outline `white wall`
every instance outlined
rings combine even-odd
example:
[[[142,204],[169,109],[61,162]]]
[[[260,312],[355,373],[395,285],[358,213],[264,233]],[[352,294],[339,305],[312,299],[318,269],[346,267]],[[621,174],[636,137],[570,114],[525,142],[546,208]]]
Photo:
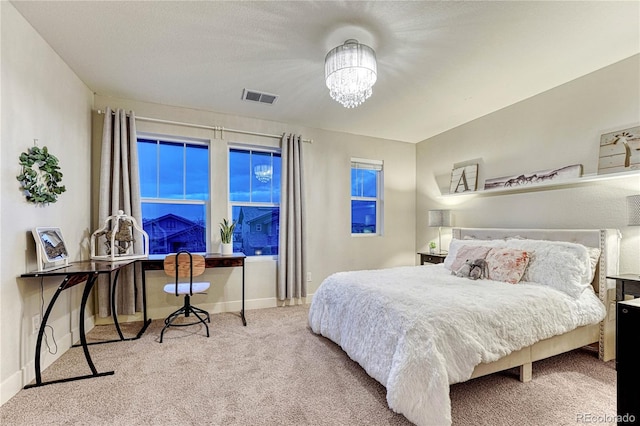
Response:
[[[284,132],[301,134],[306,139],[313,139],[313,143],[303,145],[307,203],[308,260],[312,281],[307,284],[311,295],[325,277],[336,271],[414,264],[415,255],[414,247],[415,213],[415,145],[394,141],[327,131],[274,122],[178,107],[166,106],[124,99],[118,99],[96,95],[94,108],[103,110],[107,107],[133,110],[138,117],[146,117],[278,135]],[[279,140],[225,132],[224,137],[211,130],[148,122],[137,119],[137,131],[193,138],[210,141],[212,180],[211,222],[213,231],[210,241],[210,251],[218,251],[219,238],[218,223],[229,214],[227,199],[227,143],[246,143],[257,145],[279,146]],[[352,237],[350,233],[350,157],[378,159],[384,161],[384,236]],[[246,309],[276,306],[276,260],[257,257],[248,259],[246,266]],[[194,303],[213,312],[239,310],[241,301],[241,270],[219,269],[205,272],[213,284],[207,295],[194,298]],[[147,287],[149,315],[155,319],[164,317],[178,307],[182,300],[163,294],[160,286],[167,280],[162,272],[149,272]],[[100,142],[103,116],[94,113],[94,153]],[[99,159],[94,156],[94,175],[97,176]],[[252,321],[249,312],[246,320]]]
[[[57,226],[61,228],[72,260],[79,260],[87,256],[86,243],[89,227],[91,109],[94,95],[22,17],[9,2],[3,0],[0,4],[1,22],[1,91],[2,95],[1,160],[0,180],[2,199],[2,211],[0,221],[0,263],[0,403],[3,403],[34,377],[33,365],[36,336],[31,333],[31,317],[40,312],[40,281],[36,279],[19,279],[20,275],[35,268],[35,248],[30,230],[37,226]],[[37,206],[26,202],[20,191],[16,176],[20,173],[19,155],[33,145],[36,138],[39,146],[46,146],[59,160],[66,192],[60,195],[57,203],[44,206]],[[50,355],[46,350],[42,358],[45,367],[69,348],[78,327],[77,305],[81,294],[78,288],[63,292],[49,322],[53,325],[58,349],[57,355]],[[51,279],[43,282],[45,300],[49,300],[61,280]]]
[[[416,248],[425,249],[429,241],[437,238],[437,230],[427,227],[427,211],[434,208],[451,208],[455,227],[617,228],[622,232],[620,272],[640,272],[640,227],[627,227],[626,196],[640,193],[640,174],[630,177],[520,193],[447,197],[440,196],[448,191],[449,181],[453,165],[471,160],[479,164],[478,188],[483,188],[484,179],[549,169],[572,164],[583,164],[585,174],[596,174],[600,134],[640,124],[640,55],[625,60],[419,143],[417,147],[417,219]]]

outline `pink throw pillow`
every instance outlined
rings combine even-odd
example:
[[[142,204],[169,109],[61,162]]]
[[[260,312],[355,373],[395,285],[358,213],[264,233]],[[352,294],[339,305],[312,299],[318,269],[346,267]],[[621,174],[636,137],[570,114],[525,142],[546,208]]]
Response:
[[[489,279],[497,281],[501,281],[515,284],[519,282],[524,273],[529,261],[529,255],[526,251],[510,248],[492,248],[488,253],[485,260],[487,261],[489,272]]]
[[[451,267],[451,271],[457,271],[467,260],[472,261],[478,259],[485,259],[488,253],[491,249],[491,247],[483,246],[476,246],[466,245],[461,247],[460,247],[453,262]]]

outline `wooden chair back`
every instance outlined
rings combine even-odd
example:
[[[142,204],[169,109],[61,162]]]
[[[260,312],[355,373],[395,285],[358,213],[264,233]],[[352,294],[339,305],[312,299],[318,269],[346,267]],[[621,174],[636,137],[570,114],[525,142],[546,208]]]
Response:
[[[186,251],[182,251],[178,253],[166,256],[164,263],[164,270],[167,275],[173,277],[187,278],[191,276],[197,276],[203,274],[205,270],[205,260],[203,256],[198,254],[192,254]],[[193,269],[191,274],[191,268],[193,265]]]

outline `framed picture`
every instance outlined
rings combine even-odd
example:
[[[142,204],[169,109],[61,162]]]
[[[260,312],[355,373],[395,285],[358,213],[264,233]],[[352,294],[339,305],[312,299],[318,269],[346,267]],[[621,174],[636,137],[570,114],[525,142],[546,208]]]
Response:
[[[476,191],[477,187],[478,164],[473,164],[462,167],[454,168],[451,173],[450,190],[450,194]]]
[[[557,181],[578,178],[582,176],[582,164],[575,164],[553,169],[539,171],[531,173],[523,173],[516,175],[487,179],[485,180],[484,189],[489,190],[508,188],[513,188],[523,186],[532,186],[547,183],[551,181]]]
[[[54,269],[68,265],[68,253],[60,228],[54,227],[35,227],[32,232],[36,245],[36,251],[39,271]]]
[[[637,126],[601,135],[600,141],[598,165],[598,174],[602,174],[640,170],[640,126]]]

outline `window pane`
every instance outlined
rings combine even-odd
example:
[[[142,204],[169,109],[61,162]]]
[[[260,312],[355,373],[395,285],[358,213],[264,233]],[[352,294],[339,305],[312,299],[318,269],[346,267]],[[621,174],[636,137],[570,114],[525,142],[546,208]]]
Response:
[[[356,168],[351,168],[351,196],[362,196],[362,182],[361,178],[359,179],[360,174],[359,173],[360,170]]]
[[[364,170],[359,170],[361,174],[362,186],[362,196],[367,197],[377,197],[377,190],[378,186],[377,183],[377,179],[379,172],[375,170],[362,169]]]
[[[242,252],[246,255],[250,256],[257,255],[278,255],[279,221],[279,207],[232,206],[232,220],[237,221],[233,237],[233,246],[234,252]]]
[[[270,153],[258,152],[251,152],[253,172],[252,187],[251,202],[271,202],[271,186],[273,178],[273,170]]]
[[[141,196],[154,198],[157,197],[157,145],[156,141],[146,140],[139,140],[137,145],[138,147],[139,167],[140,183]]]
[[[202,204],[180,204],[152,203],[142,202],[143,228],[149,235],[149,254],[161,254],[174,253],[182,249],[194,252],[206,252],[206,206]]]
[[[159,173],[159,198],[184,199],[184,145],[174,143],[160,142]]]
[[[251,179],[250,170],[250,151],[235,150],[233,148],[229,153],[229,172],[230,194],[230,201],[250,201],[250,183]]]
[[[186,147],[186,191],[185,198],[190,199],[207,200],[209,197],[209,169],[208,146],[188,145]]]
[[[377,197],[377,179],[380,171],[368,169],[352,168],[351,171],[351,195],[355,197]]]
[[[376,233],[376,201],[371,201],[351,200],[352,226],[352,234],[367,233]]]

